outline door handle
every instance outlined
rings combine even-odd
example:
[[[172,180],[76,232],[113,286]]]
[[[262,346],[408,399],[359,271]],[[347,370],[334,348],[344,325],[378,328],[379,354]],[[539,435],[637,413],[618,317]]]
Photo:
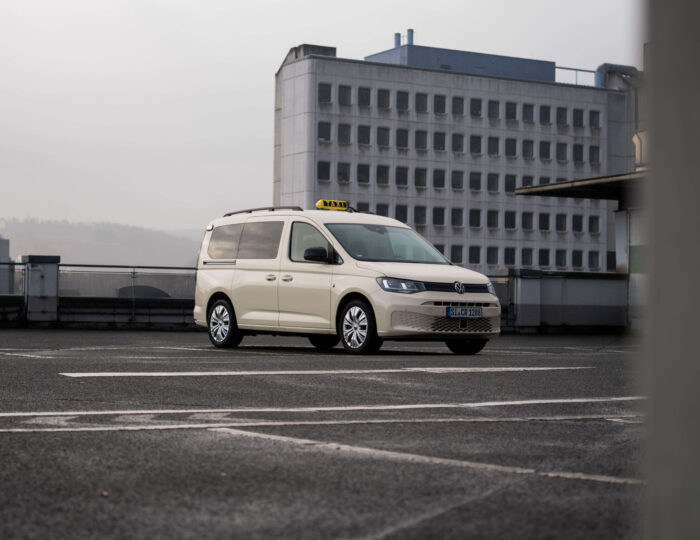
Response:
[[[274,274],[269,274],[266,276],[266,280],[269,281],[275,281],[276,279],[276,275]]]
[[[293,276],[291,275],[285,275],[281,277],[282,281],[289,282],[293,280]]]

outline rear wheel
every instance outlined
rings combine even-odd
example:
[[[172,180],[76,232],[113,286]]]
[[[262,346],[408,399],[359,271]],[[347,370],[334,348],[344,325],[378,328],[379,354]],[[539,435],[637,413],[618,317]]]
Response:
[[[223,348],[235,347],[239,345],[243,337],[238,331],[232,306],[227,300],[221,299],[212,304],[208,314],[208,334],[211,341],[216,347]]]
[[[446,345],[453,353],[461,355],[472,355],[476,354],[482,350],[486,344],[488,340],[484,339],[476,340],[464,340],[456,339],[454,340],[447,340]]]
[[[376,329],[376,322],[371,308],[364,300],[354,300],[345,305],[340,315],[338,333],[341,342],[346,351],[356,354],[372,354],[378,351],[382,344],[382,340],[378,337]]]
[[[339,343],[340,339],[337,335],[313,335],[308,337],[311,344],[318,349],[323,350],[329,350],[336,346]]]

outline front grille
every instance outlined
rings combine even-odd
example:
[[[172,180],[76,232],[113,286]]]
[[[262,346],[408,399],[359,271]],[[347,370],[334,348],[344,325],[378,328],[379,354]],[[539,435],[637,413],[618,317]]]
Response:
[[[448,292],[456,293],[454,283],[425,282],[424,284],[427,291]],[[485,284],[464,284],[464,293],[488,293],[488,286]]]
[[[421,332],[464,333],[490,333],[494,331],[494,326],[491,319],[487,318],[472,319],[460,318],[449,318],[441,316],[435,316],[411,312],[394,312],[392,316],[392,325],[395,327],[407,327],[413,330]]]
[[[489,307],[494,305],[486,302],[467,302],[445,301],[436,301],[434,302],[427,302],[421,305],[429,305],[447,307]]]

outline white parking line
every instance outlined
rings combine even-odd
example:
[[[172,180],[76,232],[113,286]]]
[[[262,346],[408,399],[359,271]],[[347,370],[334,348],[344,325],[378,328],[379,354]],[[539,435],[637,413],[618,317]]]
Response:
[[[646,400],[641,396],[621,396],[617,397],[568,398],[558,399],[538,399],[507,401],[468,402],[462,403],[371,405],[336,406],[294,407],[251,407],[203,409],[168,409],[65,411],[6,412],[0,412],[0,418],[5,418],[43,416],[94,416],[117,415],[162,414],[233,413],[305,413],[328,412],[377,411],[436,409],[464,409],[488,407],[521,406],[558,404],[608,403]],[[614,414],[610,417],[619,417]]]
[[[330,375],[388,374],[405,373],[429,373],[434,374],[457,373],[488,373],[511,372],[544,371],[579,370],[594,369],[588,366],[578,366],[574,367],[491,367],[485,368],[471,367],[455,368],[433,367],[385,369],[353,369],[319,370],[241,371],[193,371],[171,372],[63,372],[59,375],[74,378],[118,378],[141,377],[196,377],[219,376],[251,376]]]

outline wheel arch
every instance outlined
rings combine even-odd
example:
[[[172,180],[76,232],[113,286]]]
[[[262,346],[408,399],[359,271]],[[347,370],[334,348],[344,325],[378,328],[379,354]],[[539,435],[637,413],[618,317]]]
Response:
[[[371,302],[369,298],[365,295],[357,291],[353,291],[349,292],[342,297],[338,303],[335,315],[335,327],[337,332],[340,325],[340,317],[343,310],[348,303],[354,300],[361,300],[367,303],[369,307],[372,311],[372,316],[376,319],[376,315],[374,307]]]
[[[229,296],[223,292],[219,291],[211,295],[209,299],[207,305],[206,310],[207,324],[209,321],[209,314],[213,304],[219,300],[226,300],[231,306],[233,314],[235,318],[235,309],[231,300]]]

